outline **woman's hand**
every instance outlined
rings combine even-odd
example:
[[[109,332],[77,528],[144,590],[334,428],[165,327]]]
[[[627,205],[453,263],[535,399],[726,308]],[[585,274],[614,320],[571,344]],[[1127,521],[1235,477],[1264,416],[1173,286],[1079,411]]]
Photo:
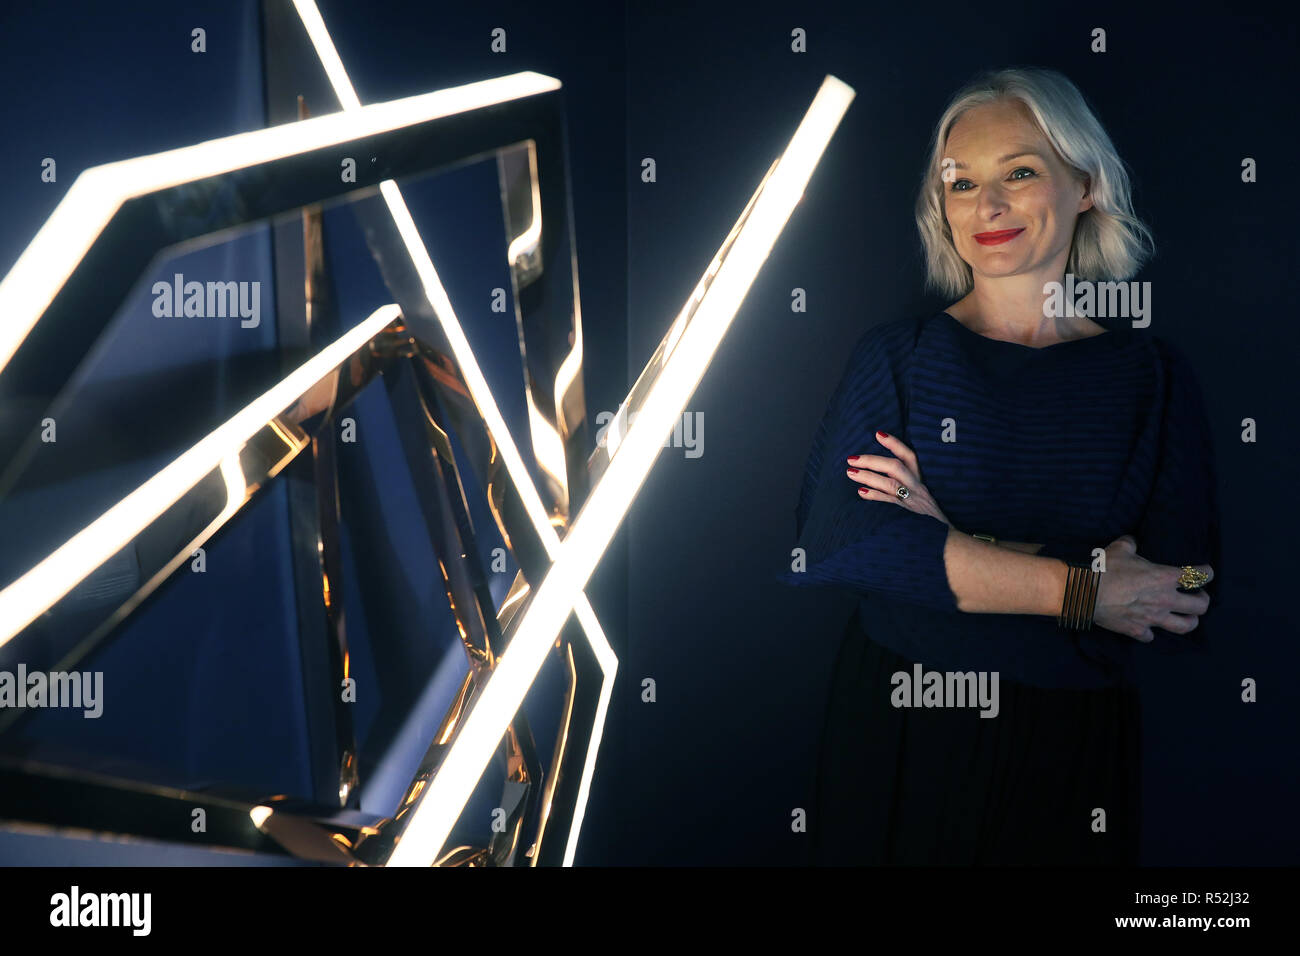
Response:
[[[1123,535],[1105,548],[1106,571],[1101,574],[1093,619],[1096,625],[1146,643],[1155,639],[1151,628],[1158,627],[1183,635],[1193,630],[1208,607],[1210,599],[1204,591],[1182,592],[1177,590],[1181,569],[1153,563],[1137,555],[1137,543],[1131,535]],[[1214,571],[1210,565],[1197,565],[1197,569],[1206,573],[1213,579]]]
[[[914,452],[898,438],[879,431],[875,435],[878,442],[897,457],[863,454],[848,458],[848,478],[864,486],[858,489],[859,496],[866,500],[888,501],[913,512],[929,515],[951,526],[950,522],[939,507],[923,483],[919,466]],[[897,494],[900,484],[908,490],[907,498],[900,498]]]

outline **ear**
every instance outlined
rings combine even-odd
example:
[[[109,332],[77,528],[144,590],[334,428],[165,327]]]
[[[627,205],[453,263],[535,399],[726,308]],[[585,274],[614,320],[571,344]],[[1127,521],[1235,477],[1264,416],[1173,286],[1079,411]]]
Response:
[[[1079,203],[1077,212],[1081,213],[1092,208],[1093,204],[1091,193],[1091,180],[1089,176],[1085,175],[1082,182],[1083,188],[1083,193]]]

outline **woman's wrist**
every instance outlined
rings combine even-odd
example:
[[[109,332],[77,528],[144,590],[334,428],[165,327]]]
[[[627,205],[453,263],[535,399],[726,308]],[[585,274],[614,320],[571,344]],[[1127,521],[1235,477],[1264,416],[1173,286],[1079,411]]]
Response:
[[[1041,609],[1038,613],[1056,618],[1061,615],[1069,573],[1069,564],[1062,559],[1045,557],[1040,559],[1043,568],[1040,593]]]

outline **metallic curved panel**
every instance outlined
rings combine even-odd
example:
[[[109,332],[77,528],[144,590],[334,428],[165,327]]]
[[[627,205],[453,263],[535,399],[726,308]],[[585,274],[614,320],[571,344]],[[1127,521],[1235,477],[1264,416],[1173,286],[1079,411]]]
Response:
[[[384,818],[345,809],[357,786],[348,727],[335,721],[332,767],[320,778],[316,803],[262,794],[226,800],[219,839],[228,846],[341,865],[533,865],[572,862],[617,663],[582,589],[775,242],[853,94],[829,76],[786,150],[772,166],[626,401],[611,443],[591,454],[582,391],[582,335],[558,82],[529,72],[368,107],[359,104],[312,0],[293,0],[293,21],[284,2],[266,5],[284,29],[298,23],[343,111],[86,171],[0,286],[0,402],[23,399],[38,422],[141,272],[164,248],[219,240],[242,224],[304,209],[302,321],[282,326],[290,351],[312,355],[281,381],[0,592],[0,647],[62,621],[60,604],[133,547],[149,576],[144,589],[79,632],[64,660],[74,660],[115,625],[268,482],[294,475],[315,492],[298,500],[294,542],[301,602],[316,633],[315,680],[349,673],[346,635],[333,603],[340,511],[328,426],[359,392],[381,378],[392,397],[419,413],[400,436],[468,668],[398,805]],[[496,160],[529,434],[510,435],[395,180],[480,159]],[[65,824],[74,801],[79,821],[102,832],[160,835],[148,810],[173,812],[182,800],[214,800],[58,768],[1,764],[0,817],[53,829]],[[330,299],[314,205],[342,195],[379,197],[359,212],[368,242],[394,300],[323,348],[312,328]],[[493,754],[504,760],[503,822],[481,845],[445,845]],[[494,606],[467,495],[481,493],[519,571],[504,599]],[[546,664],[562,675],[557,737],[543,760],[522,707]],[[0,497],[23,472],[34,442],[0,434]],[[350,153],[374,158],[357,166],[357,183],[340,184],[336,159]]]
[[[426,97],[365,110],[360,124],[334,117],[304,120],[294,141],[309,148],[295,151],[279,136],[280,155],[267,130],[154,157],[87,171],[46,228],[0,286],[0,303],[32,311],[25,333],[0,344],[0,399],[22,394],[38,421],[94,341],[112,308],[125,297],[133,278],[161,249],[187,242],[219,240],[230,228],[346,192],[361,195],[389,177],[451,165],[490,151],[492,143],[519,143],[529,132],[552,143],[544,150],[554,196],[565,196],[558,102],[544,94],[558,85],[544,77],[516,77],[515,97],[498,96],[490,115],[474,114],[473,122]],[[317,502],[294,527],[306,547],[316,544],[319,582],[333,673],[347,673],[346,639],[330,599],[329,581],[337,571],[337,506],[329,430],[323,427],[378,370],[377,355],[393,343],[376,343],[351,361],[367,363],[362,376],[345,376],[348,395],[338,383],[309,430],[290,413],[271,422],[186,490],[165,512],[136,531],[107,561],[129,552],[137,555],[145,585],[61,654],[65,666],[82,657],[258,490],[309,447]],[[469,657],[481,669],[491,665],[493,639],[505,646],[485,588],[471,586],[455,534],[439,539],[448,598],[467,639]],[[505,473],[488,481],[488,494],[504,538],[536,578],[549,558]],[[522,714],[505,739],[512,784],[525,783],[528,799],[518,802],[511,846],[493,848],[496,863],[518,855],[520,825],[539,814],[540,798],[533,793],[543,778]],[[535,287],[530,301],[543,304],[539,170],[534,156],[527,169],[529,247],[517,247],[515,282]],[[305,328],[298,348],[311,342],[312,314],[329,302],[321,269],[319,215],[304,210]],[[80,588],[94,585],[93,568],[32,622],[0,595],[8,639],[56,631]],[[434,342],[413,359],[424,396],[446,395],[458,372],[435,326],[425,326]],[[489,449],[488,468],[501,469],[491,435],[471,402],[446,403],[461,419],[463,447]],[[426,403],[430,447],[446,492],[460,481],[442,423]],[[570,503],[570,464],[554,458],[554,441],[548,444],[550,514],[561,518]],[[344,804],[357,785],[349,725],[339,720],[335,747],[341,756],[336,791]],[[528,402],[535,434],[560,436],[550,388]],[[360,165],[356,184],[342,187],[333,167],[340,153],[374,154],[379,161]],[[12,437],[0,489],[21,475],[34,447]],[[533,310],[521,309],[533,331],[532,366],[542,358],[546,325]],[[468,530],[462,494],[443,493],[441,502],[455,513],[445,529]],[[521,572],[506,603],[509,620],[527,600],[527,584]],[[54,241],[82,256],[60,277]],[[569,402],[569,420],[580,426],[584,418],[572,387],[554,393]],[[556,236],[565,228],[567,206],[554,200],[548,223]],[[259,161],[240,166],[228,156],[236,146]],[[94,196],[74,230],[70,211]],[[547,776],[548,809],[554,798],[558,773]],[[520,361],[529,355],[521,317]],[[574,308],[561,338],[572,342]],[[566,440],[582,441],[574,427],[564,426]],[[577,289],[571,280],[558,287],[568,295]],[[526,848],[534,864],[540,857],[532,843]],[[183,181],[194,169],[209,175]],[[463,428],[472,416],[478,428]]]

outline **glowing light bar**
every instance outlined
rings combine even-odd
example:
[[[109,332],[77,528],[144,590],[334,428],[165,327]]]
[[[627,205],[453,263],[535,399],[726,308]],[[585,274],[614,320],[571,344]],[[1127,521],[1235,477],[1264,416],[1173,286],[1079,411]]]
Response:
[[[212,470],[220,468],[231,496],[243,486],[242,472],[236,476],[239,451],[252,436],[400,315],[397,304],[382,307],[284,378],[86,527],[0,593],[0,646],[4,645],[153,522]],[[228,499],[227,511],[239,504]]]
[[[517,704],[532,683],[554,639],[704,373],[754,279],[793,210],[855,93],[843,81],[827,76],[723,262],[713,264],[716,274],[600,480],[577,518],[563,546],[475,707],[469,712],[453,748],[423,794],[391,859],[389,865],[429,865],[442,847],[509,722]]]
[[[4,368],[118,208],[129,198],[177,185],[395,130],[403,127],[552,90],[561,86],[556,79],[528,71],[296,122],[88,169],[78,176],[59,205],[0,284],[0,371]]]
[[[418,276],[426,298],[444,332],[470,392],[502,454],[502,458],[541,541],[553,561],[559,553],[562,544],[488,386],[397,184],[391,180],[381,183],[380,192]],[[564,865],[572,865],[617,669],[617,659],[584,593],[578,592],[570,602],[604,676],[565,852]],[[295,6],[344,112],[362,108],[314,0],[294,0]],[[512,699],[499,699],[494,718],[504,718],[503,729],[522,704],[527,685]],[[581,360],[580,318],[573,351],[561,366],[561,375],[575,376]],[[457,786],[472,790],[481,775],[481,768],[470,777],[457,781]],[[534,205],[533,225],[540,229],[540,209]],[[459,815],[459,810],[444,823],[448,833]],[[420,865],[432,864],[441,843]],[[389,864],[409,858],[395,852]],[[448,773],[446,761],[438,770],[438,778]],[[474,711],[483,706],[481,698],[474,706]],[[405,835],[397,848],[407,843]]]

